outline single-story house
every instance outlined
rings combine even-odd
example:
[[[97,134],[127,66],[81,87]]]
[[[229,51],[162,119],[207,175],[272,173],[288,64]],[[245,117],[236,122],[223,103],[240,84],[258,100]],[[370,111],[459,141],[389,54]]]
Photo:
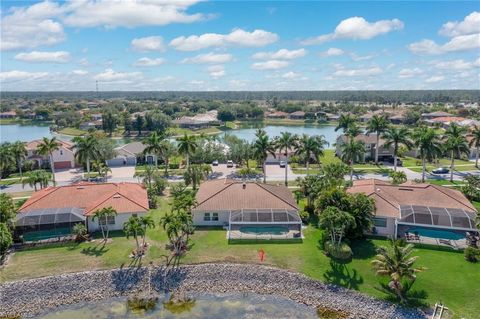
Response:
[[[5,112],[1,112],[0,114],[0,118],[3,119],[9,119],[16,118],[17,116],[16,112],[14,111],[9,111]]]
[[[101,119],[100,120],[90,121],[81,123],[78,127],[82,130],[88,131],[90,129],[102,129],[103,127],[103,123]]]
[[[218,112],[217,110],[213,110],[202,114],[198,114],[192,117],[186,116],[173,120],[172,123],[176,125],[181,128],[198,129],[208,127],[214,125],[220,124],[220,122],[217,118]]]
[[[25,240],[37,240],[68,235],[72,233],[73,226],[78,223],[84,223],[90,233],[100,229],[100,223],[108,223],[109,230],[121,230],[125,221],[130,217],[135,215],[139,216],[147,214],[149,208],[146,189],[141,184],[133,183],[78,183],[70,185],[55,187],[48,187],[34,193],[20,208],[15,219],[15,230],[19,235],[23,235]],[[117,211],[117,215],[103,220],[93,219],[94,212],[106,207],[111,207]]]
[[[386,181],[374,179],[355,180],[352,186],[347,191],[351,193],[363,193],[375,200],[375,216],[374,220],[375,232],[380,235],[399,237],[403,237],[406,231],[412,233],[417,232],[428,237],[436,235],[443,236],[455,233],[460,236],[467,231],[476,231],[475,224],[476,209],[460,191],[450,188],[429,184],[417,184],[410,182],[399,185],[394,185]]]
[[[266,117],[272,119],[282,119],[287,118],[287,117],[289,114],[285,112],[279,111],[277,112],[275,112],[266,114]]]
[[[446,112],[440,111],[435,111],[437,112],[426,113],[422,113],[421,115],[421,119],[424,120],[428,120],[441,117],[451,117],[455,116],[451,114]]]
[[[366,134],[361,134],[355,137],[355,141],[363,141],[365,144],[365,153],[363,159],[363,161],[375,160],[375,151],[377,140],[377,134],[372,133],[368,135]],[[384,146],[385,140],[381,138],[379,140],[379,150],[378,154],[379,160],[384,160],[390,158],[394,156],[394,151],[393,147],[387,148]],[[342,155],[342,145],[347,142],[348,138],[346,135],[341,135],[337,137],[336,144],[336,156],[341,157]]]
[[[107,164],[109,167],[124,166],[136,165],[139,160],[141,161],[144,157],[144,161],[149,164],[154,164],[156,160],[156,155],[150,154],[144,155],[144,151],[147,146],[141,142],[133,142],[118,147],[114,149],[116,155],[114,158],[107,160]]]
[[[193,223],[197,226],[221,226],[228,227],[228,239],[275,239],[302,238],[302,222],[298,212],[298,207],[291,192],[287,187],[249,182],[236,181],[227,179],[207,181],[201,184],[196,196],[196,205],[192,210]]]
[[[76,167],[75,154],[74,144],[73,143],[61,140],[56,140],[60,144],[59,149],[53,152],[53,161],[55,169],[68,169]],[[42,140],[34,140],[26,144],[27,154],[26,160],[31,160],[36,162],[38,167],[42,167],[44,163],[49,163],[48,156],[40,155],[38,153],[37,148],[42,142]]]
[[[459,123],[467,119],[463,118],[464,117],[456,117],[451,116],[447,117],[438,117],[424,121],[426,122],[433,125],[437,124],[442,126],[442,127],[446,128],[452,124],[450,123]]]
[[[291,119],[296,120],[301,120],[305,119],[306,113],[302,111],[295,111],[297,112],[290,113],[288,117]]]

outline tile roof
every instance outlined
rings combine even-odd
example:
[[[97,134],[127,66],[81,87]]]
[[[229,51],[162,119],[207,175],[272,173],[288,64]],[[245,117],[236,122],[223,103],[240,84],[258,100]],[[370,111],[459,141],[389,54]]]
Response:
[[[287,187],[249,182],[245,183],[242,182],[225,179],[223,180],[213,180],[202,183],[196,195],[197,205],[193,210],[200,211],[236,210],[247,209],[278,209],[299,210],[291,192]]]
[[[111,206],[119,213],[123,213],[147,211],[149,207],[147,193],[145,189],[142,185],[135,183],[104,183],[100,184],[94,183],[78,183],[70,185],[55,187],[48,187],[39,191],[34,193],[22,206],[19,210],[20,213],[49,208],[59,208],[74,207],[84,209],[84,215],[92,215],[96,210]]]
[[[346,190],[350,193],[365,193],[366,195],[375,199],[376,215],[390,217],[399,218],[399,209],[400,205],[410,205],[430,207],[451,208],[463,209],[472,212],[476,212],[475,208],[461,192],[456,190],[441,186],[429,184],[418,184],[409,182],[399,185],[394,185],[388,182],[376,179],[367,179],[353,182],[353,186]]]
[[[38,145],[42,143],[42,140],[38,139],[39,140],[34,140],[27,143],[26,146],[27,150],[36,150],[38,146]],[[74,145],[73,143],[61,140],[57,140],[58,143],[62,145],[60,146],[67,149],[73,149]]]
[[[358,141],[362,141],[366,144],[376,144],[376,142],[377,134],[373,133],[371,134],[360,134],[355,137],[355,140]],[[345,134],[341,135],[336,139],[340,139],[343,142],[347,142],[348,138]],[[385,140],[381,138],[380,137],[379,142],[380,146],[382,146],[385,142]]]

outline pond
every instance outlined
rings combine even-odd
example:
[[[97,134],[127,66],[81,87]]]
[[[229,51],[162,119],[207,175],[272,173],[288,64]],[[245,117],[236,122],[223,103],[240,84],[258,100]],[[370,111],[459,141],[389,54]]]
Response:
[[[181,302],[171,302],[165,295],[161,296],[152,310],[132,310],[128,308],[126,298],[114,298],[95,303],[78,304],[59,308],[35,318],[40,319],[89,319],[98,318],[107,319],[166,318],[178,319],[183,318],[193,319],[256,318],[303,318],[308,319],[318,318],[314,309],[281,297],[275,296],[246,293],[244,294],[223,294],[219,295],[205,294],[195,294]]]
[[[305,125],[266,125],[268,126],[260,125],[251,125],[243,126],[239,129],[230,131],[224,134],[237,136],[239,138],[252,142],[255,138],[255,133],[258,128],[262,128],[266,131],[268,136],[272,138],[276,136],[279,136],[281,132],[288,132],[299,135],[305,134],[310,135],[323,135],[326,140],[329,144],[328,148],[333,148],[333,144],[336,142],[336,138],[341,134],[341,131],[335,132],[335,126],[329,125],[310,125]]]
[[[11,124],[6,125],[0,125],[0,142],[14,142],[19,140],[25,142],[46,137],[51,137],[52,133],[50,132],[49,125],[31,125]]]

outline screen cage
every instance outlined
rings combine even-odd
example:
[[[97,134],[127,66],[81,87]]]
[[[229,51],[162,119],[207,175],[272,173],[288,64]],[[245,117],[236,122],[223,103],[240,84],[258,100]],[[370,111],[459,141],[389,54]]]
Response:
[[[475,213],[456,208],[447,208],[433,207],[409,205],[402,205],[400,208],[400,213],[401,219],[397,222],[400,224],[405,224],[420,225],[443,228],[448,228],[466,230],[475,230]]]

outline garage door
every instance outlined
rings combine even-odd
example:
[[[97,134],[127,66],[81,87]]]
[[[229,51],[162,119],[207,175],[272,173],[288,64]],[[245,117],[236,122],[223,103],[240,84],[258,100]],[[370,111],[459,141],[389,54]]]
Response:
[[[71,163],[70,161],[63,161],[59,162],[55,162],[54,165],[55,169],[68,169],[72,168]]]

